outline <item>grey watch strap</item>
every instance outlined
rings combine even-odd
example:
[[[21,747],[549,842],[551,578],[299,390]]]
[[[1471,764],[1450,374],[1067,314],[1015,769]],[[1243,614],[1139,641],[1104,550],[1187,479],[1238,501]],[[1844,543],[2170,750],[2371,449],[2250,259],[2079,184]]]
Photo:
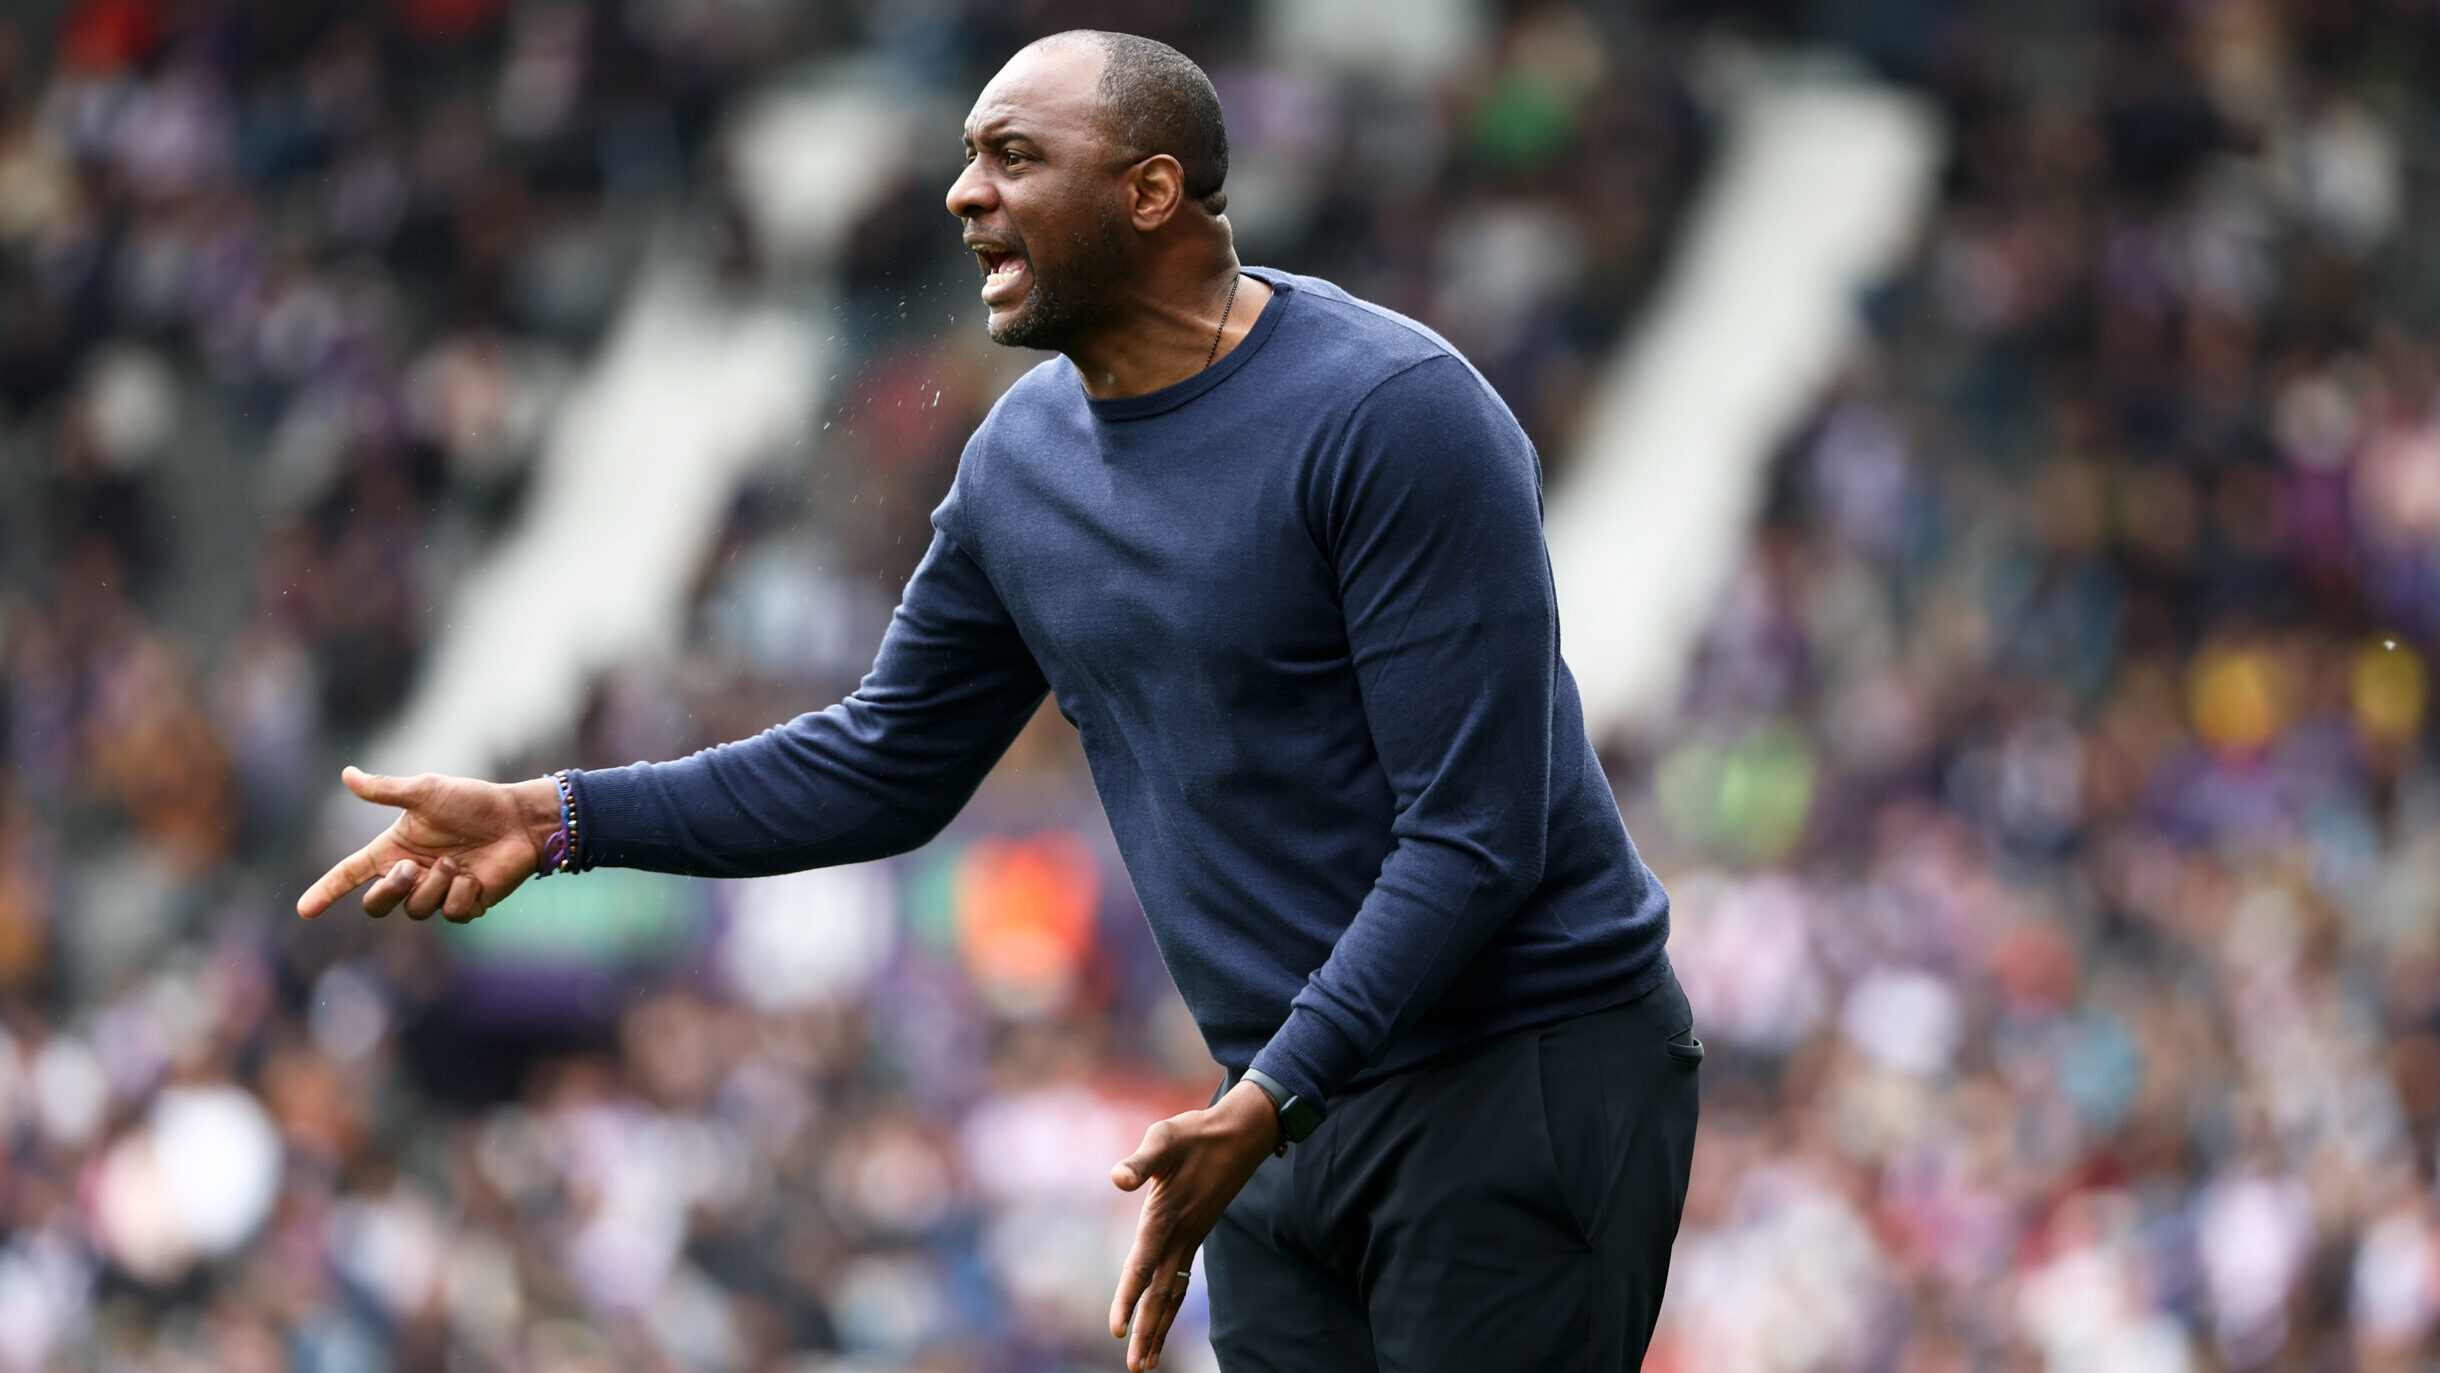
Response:
[[[1324,1115],[1320,1109],[1287,1089],[1284,1084],[1257,1069],[1248,1068],[1242,1078],[1255,1084],[1270,1100],[1279,1118],[1283,1136],[1289,1143],[1302,1142],[1320,1123]]]

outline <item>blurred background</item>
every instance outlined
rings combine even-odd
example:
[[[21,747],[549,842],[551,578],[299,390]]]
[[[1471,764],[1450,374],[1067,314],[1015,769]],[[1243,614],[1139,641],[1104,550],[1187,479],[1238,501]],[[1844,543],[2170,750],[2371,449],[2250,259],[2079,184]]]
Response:
[[[1491,376],[1543,453],[1570,654],[1628,825],[1676,897],[1672,952],[1711,1046],[1695,1180],[1651,1368],[1664,1371],[2429,1369],[2440,1297],[2440,797],[2428,703],[2440,594],[2440,11],[2430,0],[1752,0],[1730,4],[1115,0],[15,0],[0,38],[0,1368],[816,1372],[1115,1369],[1103,1317],[1134,1213],[1104,1175],[1154,1117],[1203,1103],[1219,1077],[1162,971],[1066,726],[1047,710],[943,838],[892,863],[739,884],[607,872],[532,886],[470,928],[292,916],[295,892],[387,819],[332,795],[341,762],[515,775],[676,755],[830,703],[860,677],[971,426],[1032,356],[992,348],[943,196],[966,104],[1015,46],[1067,26],[1121,27],[1175,42],[1212,71],[1237,147],[1230,208],[1246,260],[1321,275],[1442,329]],[[1211,1368],[1199,1280],[1165,1366]]]

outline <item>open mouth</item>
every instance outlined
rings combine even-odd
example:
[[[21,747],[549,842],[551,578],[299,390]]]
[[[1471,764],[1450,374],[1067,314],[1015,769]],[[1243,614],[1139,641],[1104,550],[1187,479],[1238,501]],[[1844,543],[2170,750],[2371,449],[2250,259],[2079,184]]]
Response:
[[[1021,294],[1027,263],[1021,254],[994,244],[969,244],[976,255],[986,276],[981,293],[985,302],[997,305],[1013,301]]]

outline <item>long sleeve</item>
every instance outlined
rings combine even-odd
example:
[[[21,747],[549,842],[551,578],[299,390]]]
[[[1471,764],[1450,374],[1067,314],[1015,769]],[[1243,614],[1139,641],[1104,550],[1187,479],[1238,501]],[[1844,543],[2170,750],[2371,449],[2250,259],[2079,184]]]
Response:
[[[980,566],[941,532],[910,580],[869,674],[848,699],[745,740],[708,749],[681,760],[574,774],[584,863],[723,877],[753,876],[873,859],[913,849],[937,834],[965,803],[1046,695],[1046,681]]]
[[[1371,889],[1329,956],[1294,998],[1289,1017],[1252,1063],[1300,1094],[1325,1102],[1417,1020],[1540,883],[1545,857],[1558,641],[1556,602],[1542,532],[1538,466],[1529,442],[1485,382],[1460,360],[1444,356],[1411,367],[1380,384],[1356,409],[1334,464],[1319,475],[1314,502],[1337,576],[1348,638],[1371,738],[1395,799],[1392,846]]]

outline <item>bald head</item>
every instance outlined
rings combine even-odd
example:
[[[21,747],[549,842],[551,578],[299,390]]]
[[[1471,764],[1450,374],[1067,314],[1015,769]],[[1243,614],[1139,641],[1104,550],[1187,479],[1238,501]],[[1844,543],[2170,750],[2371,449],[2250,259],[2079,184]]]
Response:
[[[1072,30],[1032,44],[1013,56],[982,90],[964,125],[965,167],[945,198],[982,270],[992,338],[1007,344],[1075,352],[1153,321],[1157,330],[1208,305],[1221,312],[1237,266],[1224,209],[1228,141],[1216,93],[1199,67],[1167,45],[1124,34]]]
[[[1099,118],[1106,134],[1130,162],[1163,153],[1177,159],[1183,172],[1185,197],[1214,215],[1224,212],[1229,149],[1222,109],[1214,87],[1199,65],[1169,45],[1135,35],[1095,30],[1071,30],[1040,40],[1034,47],[1075,46],[1099,52],[1103,59],[1096,89]]]

